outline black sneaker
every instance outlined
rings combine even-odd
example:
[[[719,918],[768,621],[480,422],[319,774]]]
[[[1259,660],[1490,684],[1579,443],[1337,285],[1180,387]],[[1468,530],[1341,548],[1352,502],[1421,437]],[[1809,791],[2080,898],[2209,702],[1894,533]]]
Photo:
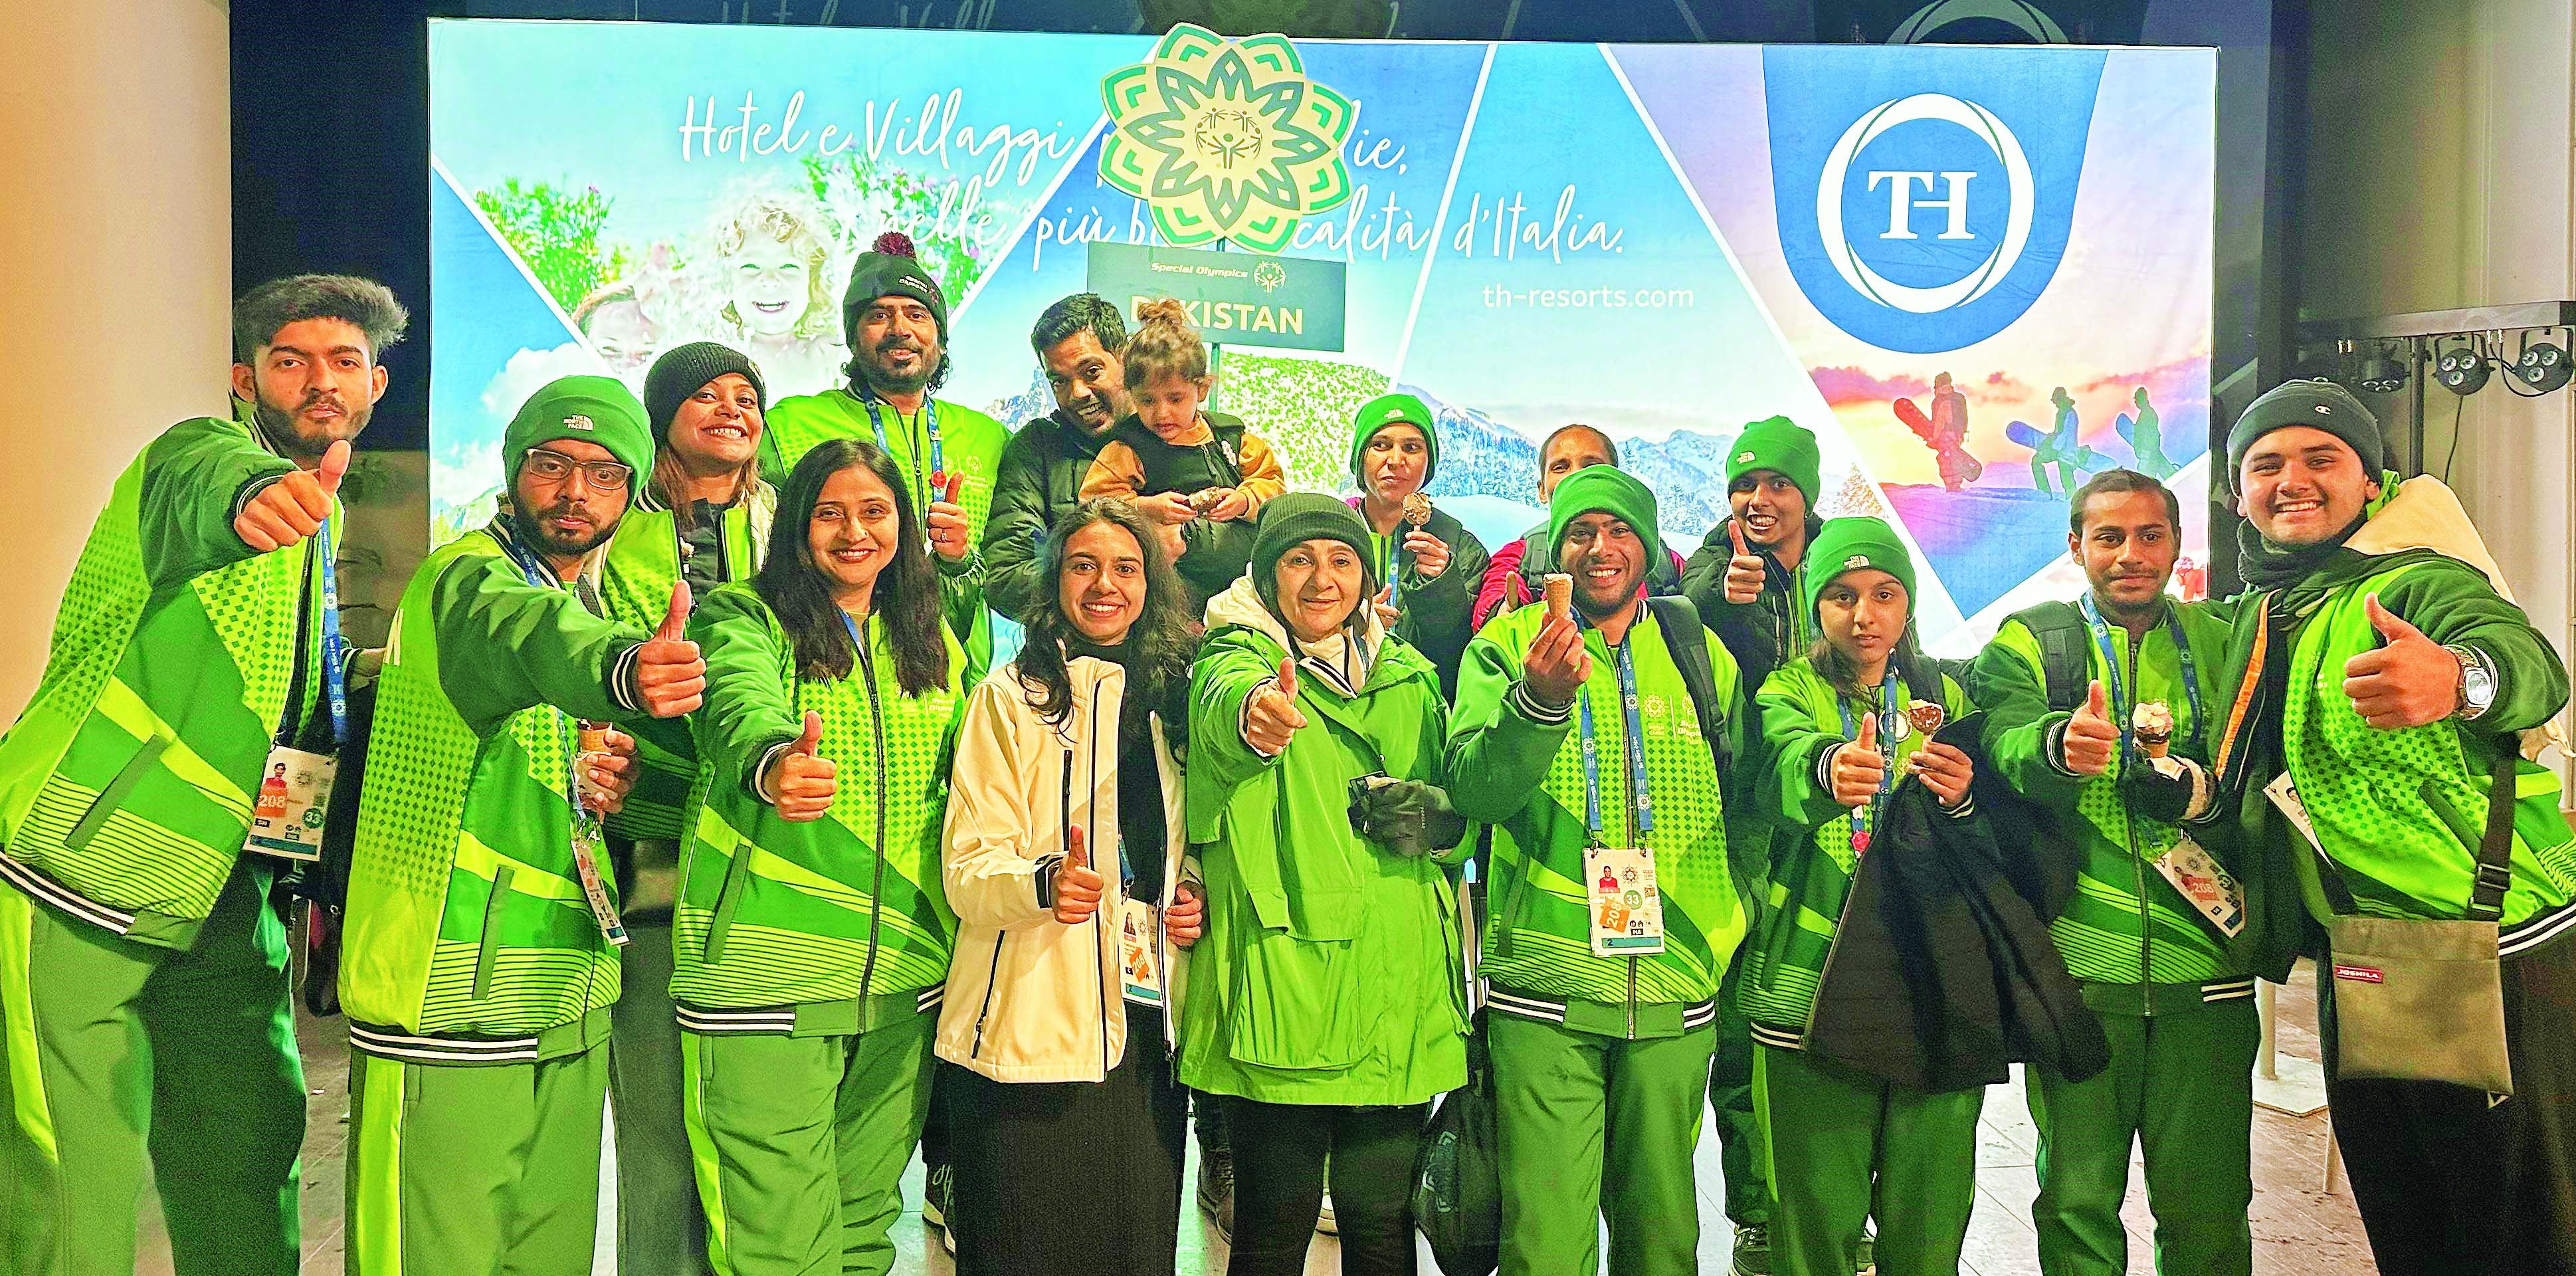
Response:
[[[947,1223],[947,1216],[954,1207],[954,1166],[942,1164],[930,1168],[927,1172],[921,1214],[926,1224],[940,1231],[944,1248],[952,1257],[956,1251],[956,1243]]]
[[[1234,1227],[1234,1173],[1230,1153],[1220,1150],[1208,1150],[1203,1147],[1196,1191],[1197,1203],[1213,1222],[1220,1236],[1230,1244]]]
[[[1767,1225],[1741,1225],[1734,1230],[1731,1268],[1732,1276],[1770,1276],[1772,1270]]]

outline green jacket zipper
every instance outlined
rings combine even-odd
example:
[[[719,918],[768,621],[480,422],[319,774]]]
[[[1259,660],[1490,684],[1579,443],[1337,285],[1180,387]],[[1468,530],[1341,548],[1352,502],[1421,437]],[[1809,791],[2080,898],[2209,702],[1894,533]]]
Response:
[[[2151,925],[2148,913],[2148,882],[2145,862],[2139,848],[2134,817],[2127,802],[2123,799],[2120,804],[2128,852],[2136,879],[2136,895],[2140,934],[2141,1014],[2149,1017],[2153,1015]],[[2142,690],[2138,679],[2142,641],[2127,637],[2124,630],[2128,659],[2127,685],[2130,690],[2133,709]],[[2124,752],[2119,761],[2124,769],[2135,761]],[[2113,705],[2114,714],[2119,712],[2118,706]]]
[[[876,777],[874,863],[872,869],[869,935],[863,969],[860,996],[863,1002],[871,994],[873,970],[878,955],[882,915],[882,890],[886,850],[886,793],[888,782],[885,763],[884,725],[880,695],[872,660],[865,642],[856,642],[857,666],[865,678],[870,706]]]

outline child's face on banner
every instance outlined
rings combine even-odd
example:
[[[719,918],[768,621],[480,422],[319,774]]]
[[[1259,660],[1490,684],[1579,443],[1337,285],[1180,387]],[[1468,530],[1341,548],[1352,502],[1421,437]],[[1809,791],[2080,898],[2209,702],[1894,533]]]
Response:
[[[746,241],[741,252],[735,255],[729,276],[730,300],[745,330],[755,336],[777,339],[791,337],[803,317],[809,298],[808,268],[804,256],[793,243],[774,238],[756,236]]]

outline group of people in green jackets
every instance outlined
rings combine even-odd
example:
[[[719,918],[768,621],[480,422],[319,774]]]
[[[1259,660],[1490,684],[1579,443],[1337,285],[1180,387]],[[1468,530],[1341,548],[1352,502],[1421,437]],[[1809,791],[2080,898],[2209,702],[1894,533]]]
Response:
[[[138,1192],[158,1186],[181,1273],[293,1270],[304,1106],[278,898],[343,872],[337,991],[352,1049],[347,1258],[353,1274],[590,1271],[605,1107],[614,1106],[629,1271],[889,1272],[904,1170],[921,1146],[960,1272],[1172,1272],[1194,1108],[1237,1274],[1299,1273],[1328,1200],[1346,1273],[1414,1272],[1413,1179],[1432,1105],[1474,1080],[1493,1099],[1501,1271],[1518,1276],[1603,1270],[1654,1274],[1702,1271],[1697,1140],[1717,1107],[1736,1271],[1824,1276],[1959,1271],[1985,1086],[2022,1061],[2041,1145],[2033,1220],[2049,1273],[2125,1272],[2130,1149],[2140,1144],[2163,1271],[2248,1272],[2254,985],[2315,946],[2330,878],[2384,917],[2453,917],[2468,898],[2489,777],[2513,776],[2512,877],[2500,916],[2514,1096],[2330,1073],[2339,1137],[2384,1271],[2487,1271],[2570,1258],[2576,1157],[2576,841],[2516,738],[2565,706],[2566,666],[2501,589],[2447,491],[2387,474],[2377,422],[2339,387],[2293,381],[2240,412],[2226,444],[2249,592],[2190,604],[2168,595],[2182,510],[2157,478],[2110,470],[2071,493],[2067,547],[2085,592],[2018,611],[1972,661],[1933,660],[1920,641],[1925,579],[1899,529],[1876,517],[1819,518],[1816,438],[1784,417],[1742,429],[1725,463],[1732,512],[1674,574],[1655,493],[1607,456],[1542,472],[1548,518],[1502,562],[1431,502],[1440,422],[1404,393],[1357,409],[1349,498],[1293,490],[1256,504],[1083,495],[1106,448],[1170,445],[1217,475],[1246,473],[1238,429],[1140,426],[1124,315],[1089,293],[1050,306],[1030,336],[1058,408],[1016,430],[935,394],[949,370],[947,298],[902,242],[879,241],[849,283],[847,384],[773,404],[752,360],[709,342],[664,352],[637,395],[604,376],[548,383],[509,422],[492,522],[434,551],[405,589],[382,651],[354,651],[337,630],[338,490],[404,313],[372,282],[308,275],[257,288],[236,307],[235,415],[173,426],[118,479],[66,594],[43,686],[0,744],[0,1073],[8,1083],[0,1251],[22,1273],[129,1272]],[[355,810],[345,857],[278,825]],[[996,664],[994,614],[1025,633]]]

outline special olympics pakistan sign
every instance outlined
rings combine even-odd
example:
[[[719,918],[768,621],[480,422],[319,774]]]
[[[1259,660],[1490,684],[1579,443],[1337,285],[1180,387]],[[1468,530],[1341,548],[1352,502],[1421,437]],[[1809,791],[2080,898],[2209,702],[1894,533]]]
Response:
[[[1195,326],[1212,342],[1327,351],[1343,350],[1347,266],[1340,261],[1101,242],[1089,244],[1086,286],[1132,315],[1138,302],[1165,295],[1183,301]]]

